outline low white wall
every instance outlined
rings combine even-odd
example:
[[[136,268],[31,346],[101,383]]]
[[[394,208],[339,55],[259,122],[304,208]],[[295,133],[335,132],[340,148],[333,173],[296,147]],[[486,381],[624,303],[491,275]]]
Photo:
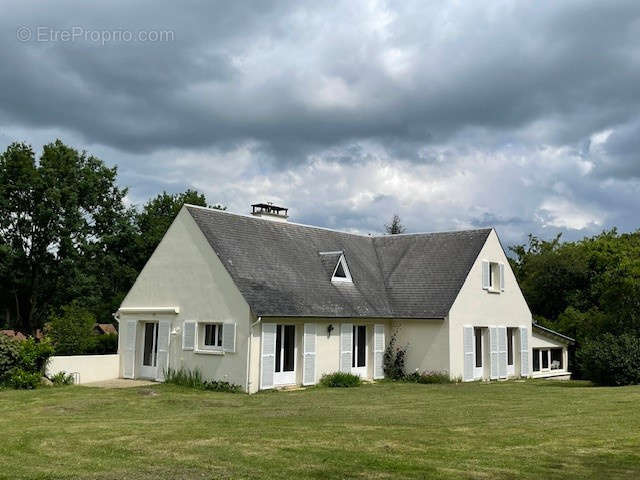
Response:
[[[52,356],[47,367],[47,375],[50,376],[61,371],[74,375],[76,383],[82,384],[87,383],[118,378],[119,376],[119,354],[111,354],[109,355],[88,355],[66,356]]]

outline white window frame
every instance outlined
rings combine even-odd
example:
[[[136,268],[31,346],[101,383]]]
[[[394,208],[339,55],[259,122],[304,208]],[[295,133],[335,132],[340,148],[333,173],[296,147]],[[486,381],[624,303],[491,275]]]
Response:
[[[216,354],[220,355],[224,354],[223,345],[222,331],[224,323],[222,322],[197,322],[195,332],[194,352],[202,354]],[[206,331],[206,327],[209,325],[215,325],[215,341],[216,345],[205,345]],[[219,337],[221,346],[217,345]]]
[[[296,324],[276,324],[276,328],[274,338],[274,363],[273,386],[293,385],[297,383],[298,353],[298,329]],[[289,371],[284,371],[284,358],[285,354],[284,337],[284,331],[286,326],[294,326],[293,357],[293,370]],[[279,365],[275,365],[275,359],[278,355],[276,350],[278,330],[281,332],[281,340]],[[274,370],[279,367],[280,371],[278,372]]]
[[[495,262],[489,261],[489,282],[488,291],[494,293],[500,293],[500,262]]]
[[[352,279],[345,257],[343,252],[340,257],[333,271],[331,281],[334,282],[342,282],[353,283]],[[340,265],[341,265],[345,274],[345,277],[336,277],[336,273]]]
[[[532,367],[532,372],[547,372],[551,371],[551,350],[555,348],[552,347],[536,347],[532,349],[532,356],[533,354],[533,350],[538,350],[538,360],[539,370],[533,370],[533,364]],[[548,356],[547,357],[547,367],[543,369],[543,364],[542,360],[544,355]],[[553,369],[555,370],[562,371],[564,367],[559,369]],[[564,350],[560,348],[556,349]]]

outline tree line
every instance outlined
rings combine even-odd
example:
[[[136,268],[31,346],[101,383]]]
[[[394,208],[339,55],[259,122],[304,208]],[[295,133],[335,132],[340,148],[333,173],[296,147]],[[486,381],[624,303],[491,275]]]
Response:
[[[44,146],[38,159],[32,147],[24,143],[12,143],[0,156],[0,316],[0,326],[31,333],[42,327],[51,317],[61,314],[68,305],[79,306],[89,311],[99,322],[108,323],[140,271],[184,203],[224,209],[221,205],[210,205],[203,194],[193,190],[177,194],[161,193],[139,208],[128,204],[127,189],[117,186],[117,167],[110,168],[93,155],[78,151],[57,140]],[[621,234],[613,229],[576,242],[562,242],[560,235],[548,241],[531,235],[526,243],[509,247],[511,265],[536,322],[575,338],[579,344],[597,338],[605,333],[640,335],[640,231]],[[406,228],[395,214],[385,229],[388,234],[402,233]]]
[[[223,209],[220,205],[209,205],[204,195],[193,190],[178,194],[161,193],[138,209],[127,203],[127,189],[117,186],[117,167],[110,168],[93,155],[77,151],[58,140],[45,146],[38,160],[32,147],[24,143],[12,143],[0,156],[0,321],[0,325],[27,333],[33,333],[69,305],[77,305],[89,311],[98,322],[112,323],[111,313],[115,312],[140,271],[184,203]]]

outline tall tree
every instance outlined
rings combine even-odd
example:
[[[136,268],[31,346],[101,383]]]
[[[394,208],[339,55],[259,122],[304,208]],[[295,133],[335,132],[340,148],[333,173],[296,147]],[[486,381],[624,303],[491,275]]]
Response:
[[[400,215],[394,214],[392,218],[391,223],[385,225],[385,229],[386,233],[391,235],[396,234],[403,234],[406,230],[405,226],[401,222]]]
[[[99,158],[75,151],[58,140],[45,146],[41,156],[37,162],[33,149],[24,143],[13,143],[0,156],[0,274],[4,292],[0,300],[13,325],[28,332],[42,326],[50,310],[92,293],[93,274],[87,266],[103,254],[118,235],[120,226],[127,223],[128,212],[122,203],[127,190],[118,188],[116,184],[117,168],[108,168]]]

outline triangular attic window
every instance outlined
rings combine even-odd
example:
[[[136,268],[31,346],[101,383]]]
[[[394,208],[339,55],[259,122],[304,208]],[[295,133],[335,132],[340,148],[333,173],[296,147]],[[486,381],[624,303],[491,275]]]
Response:
[[[344,255],[341,255],[338,261],[332,277],[332,281],[345,282],[353,282],[345,259]]]

